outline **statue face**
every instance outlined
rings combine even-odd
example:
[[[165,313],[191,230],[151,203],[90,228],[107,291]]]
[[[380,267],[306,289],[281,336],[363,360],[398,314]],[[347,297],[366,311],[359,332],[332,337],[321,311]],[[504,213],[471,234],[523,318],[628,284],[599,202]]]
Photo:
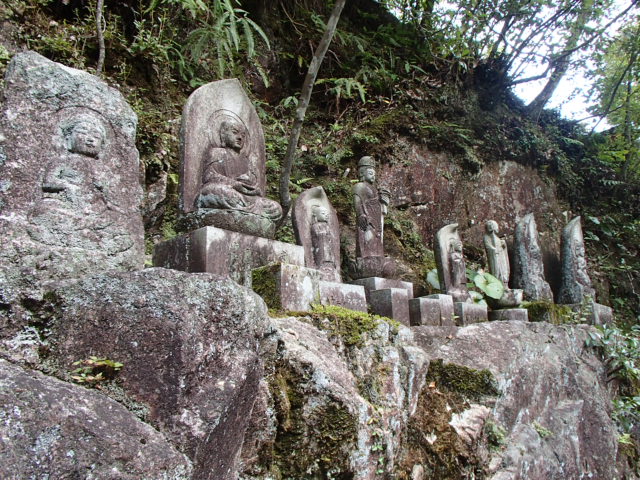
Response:
[[[314,209],[314,217],[317,222],[320,222],[324,223],[328,222],[329,218],[329,214],[327,209],[323,207],[318,207]]]
[[[374,168],[372,167],[363,167],[360,172],[360,174],[361,180],[370,183],[374,183],[376,178],[376,173]]]
[[[498,232],[498,226],[496,221],[490,220],[486,222],[486,232],[489,233]]]
[[[239,152],[243,147],[246,139],[246,132],[242,125],[235,121],[230,120],[223,123],[221,127],[220,136],[223,147],[230,148]]]
[[[70,134],[70,151],[76,153],[96,158],[101,151],[104,142],[103,133],[98,126],[88,122],[80,122],[74,126]]]

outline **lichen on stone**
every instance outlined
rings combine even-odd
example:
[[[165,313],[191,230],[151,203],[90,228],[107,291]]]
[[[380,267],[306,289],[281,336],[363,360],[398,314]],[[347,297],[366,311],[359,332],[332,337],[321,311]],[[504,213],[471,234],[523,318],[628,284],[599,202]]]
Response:
[[[278,290],[277,281],[277,273],[280,267],[279,264],[272,264],[252,270],[252,290],[262,297],[270,310],[280,311],[281,309],[280,295]]]

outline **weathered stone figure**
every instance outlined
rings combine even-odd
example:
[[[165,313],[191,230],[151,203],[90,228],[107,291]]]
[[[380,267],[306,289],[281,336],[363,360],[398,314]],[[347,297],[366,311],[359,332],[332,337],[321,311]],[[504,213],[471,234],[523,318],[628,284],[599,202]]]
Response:
[[[337,215],[325,193],[323,187],[314,187],[301,193],[295,202],[292,212],[294,229],[297,240],[305,249],[305,266],[321,271],[323,280],[336,282],[340,282],[340,249],[339,226]]]
[[[553,294],[549,285],[545,279],[545,274],[542,253],[539,245],[537,228],[534,216],[532,213],[526,215],[517,223],[515,231],[513,277],[512,282],[515,288],[523,289],[525,300],[534,301],[542,300],[549,301],[553,301]]]
[[[465,302],[471,300],[466,284],[466,267],[462,249],[462,243],[458,231],[458,224],[451,224],[444,227],[437,232],[435,244],[436,260],[441,286],[446,293],[452,296],[455,302]]]
[[[177,225],[179,230],[190,231],[206,226],[214,226],[229,230],[261,237],[273,237],[276,222],[282,215],[281,206],[276,202],[265,198],[266,184],[264,135],[256,111],[236,79],[209,83],[199,88],[189,98],[183,112],[181,139],[181,181],[180,214]]]
[[[486,232],[483,238],[490,273],[500,280],[501,280],[505,287],[508,287],[510,268],[506,242],[503,238],[498,237],[498,223],[492,220],[488,220],[485,226]]]
[[[595,301],[595,291],[592,286],[591,281],[588,274],[585,253],[584,241],[581,226],[581,219],[578,215],[567,224],[563,230],[562,239],[562,281],[557,303],[564,304],[572,304],[581,303],[588,296]]]
[[[353,186],[355,212],[356,216],[357,230],[356,253],[358,257],[383,257],[383,217],[387,212],[389,201],[389,193],[385,190],[378,190],[375,185],[376,174],[374,158],[366,156],[360,159],[358,163],[358,173],[360,181]]]

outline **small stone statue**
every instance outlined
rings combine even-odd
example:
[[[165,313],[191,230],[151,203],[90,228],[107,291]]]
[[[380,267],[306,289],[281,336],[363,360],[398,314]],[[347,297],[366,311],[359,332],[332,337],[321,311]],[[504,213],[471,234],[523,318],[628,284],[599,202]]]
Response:
[[[466,266],[462,250],[462,243],[458,231],[458,224],[450,224],[440,229],[436,234],[435,243],[436,263],[442,289],[449,295],[453,297],[454,302],[466,302],[471,300],[466,284]]]
[[[375,185],[376,176],[374,159],[368,155],[360,159],[358,163],[358,172],[360,181],[353,186],[355,214],[356,213],[357,232],[356,253],[358,257],[384,257],[383,244],[383,217],[387,213],[390,200],[389,192],[384,189],[378,190]]]
[[[513,278],[512,282],[515,288],[523,289],[525,299],[531,301],[553,301],[553,294],[549,285],[545,279],[545,275],[543,259],[538,239],[538,233],[534,215],[530,213],[524,216],[516,225],[514,242],[515,248],[514,255]]]
[[[331,282],[340,282],[340,248],[339,225],[337,215],[322,187],[318,186],[302,192],[295,201],[292,211],[293,226],[297,241],[305,248],[305,265],[310,268],[320,270],[322,279]]]
[[[588,274],[585,253],[584,241],[581,226],[581,219],[578,215],[567,224],[563,230],[562,239],[562,281],[557,303],[564,304],[574,304],[581,303],[588,296],[595,302],[595,291],[592,286],[590,278]]]
[[[486,232],[483,238],[490,273],[501,281],[505,287],[508,287],[510,268],[506,242],[503,238],[498,237],[498,223],[492,220],[488,220],[485,226]]]

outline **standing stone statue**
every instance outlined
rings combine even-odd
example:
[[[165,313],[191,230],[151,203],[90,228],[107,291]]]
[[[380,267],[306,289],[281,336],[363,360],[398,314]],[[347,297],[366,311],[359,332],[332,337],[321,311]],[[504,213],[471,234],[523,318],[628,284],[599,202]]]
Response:
[[[25,52],[13,56],[7,71],[0,122],[0,236],[3,240],[0,252],[0,303],[11,303],[20,296],[38,297],[38,291],[45,282],[71,278],[106,270],[133,270],[142,268],[144,263],[144,234],[140,206],[142,198],[139,157],[135,144],[137,117],[121,94],[93,75],[55,63],[33,52]]]
[[[435,245],[436,261],[441,286],[445,292],[453,297],[454,302],[466,302],[471,300],[466,284],[466,267],[462,249],[462,243],[458,231],[458,223],[445,226],[436,233]]]
[[[266,157],[263,131],[256,112],[237,79],[209,83],[199,88],[190,96],[184,108],[181,135],[181,188],[179,229],[188,231],[207,226],[214,226],[229,230],[262,237],[273,237],[275,230],[275,222],[281,218],[282,211],[278,202],[265,198],[266,180],[265,167]]]
[[[545,278],[544,264],[538,238],[538,233],[534,215],[531,213],[526,215],[517,223],[515,231],[514,250],[514,259],[512,282],[515,288],[524,290],[524,299],[530,301],[537,301],[541,300],[553,302],[553,294],[551,289]]]
[[[296,200],[292,211],[294,230],[297,240],[305,248],[305,266],[320,270],[323,280],[329,281],[340,282],[340,249],[339,226],[337,215],[322,187],[314,187],[301,193]]]
[[[384,277],[392,276],[395,271],[395,265],[391,259],[384,257],[383,238],[384,217],[387,213],[390,200],[390,194],[388,190],[382,188],[378,189],[375,184],[376,176],[374,159],[369,156],[363,156],[358,163],[358,175],[360,181],[353,186],[354,202],[357,232],[356,241],[356,253],[359,273],[361,277],[379,276]]]
[[[578,216],[571,220],[565,227],[562,234],[562,279],[560,291],[558,297],[558,303],[563,304],[574,304],[581,303],[588,296],[595,302],[595,291],[592,286],[587,269],[584,241],[581,226],[581,218]]]
[[[490,273],[501,281],[507,289],[508,287],[510,268],[506,242],[503,238],[498,237],[498,226],[497,222],[493,220],[486,221],[485,230],[486,232],[483,238]]]

